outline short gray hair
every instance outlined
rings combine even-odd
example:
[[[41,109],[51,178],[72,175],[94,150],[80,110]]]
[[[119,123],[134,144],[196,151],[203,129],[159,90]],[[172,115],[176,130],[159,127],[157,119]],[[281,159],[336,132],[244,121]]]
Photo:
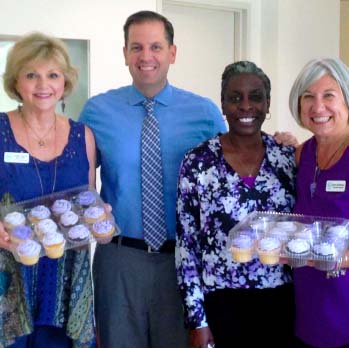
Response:
[[[349,69],[339,58],[323,58],[321,59],[314,59],[308,62],[303,68],[295,80],[290,92],[289,101],[289,106],[292,116],[294,117],[298,124],[302,126],[300,115],[300,98],[309,87],[311,85],[325,75],[330,75],[338,84],[343,94],[346,105],[349,109]]]

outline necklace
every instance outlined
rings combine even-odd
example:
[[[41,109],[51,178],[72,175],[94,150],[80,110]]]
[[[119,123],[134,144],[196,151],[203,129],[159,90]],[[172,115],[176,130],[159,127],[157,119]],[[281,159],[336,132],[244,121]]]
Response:
[[[314,171],[314,175],[312,183],[310,185],[310,190],[312,199],[314,195],[316,190],[317,184],[318,179],[321,172],[321,170],[324,170],[328,168],[338,152],[346,145],[348,138],[345,138],[344,140],[329,158],[321,169],[318,163],[319,163],[318,158],[318,146],[316,149],[316,162]]]
[[[259,160],[260,156],[260,154],[256,148],[255,155],[252,161],[242,161],[237,155],[237,154],[234,155],[234,159],[238,162],[237,163],[242,170],[242,172],[238,175],[245,177],[253,177],[256,171],[256,170],[260,168],[261,161]],[[229,142],[233,149],[237,148],[236,147],[233,142],[230,136],[228,136]],[[245,164],[248,163],[252,165],[248,166]],[[264,148],[263,150],[263,154],[262,158],[264,155]],[[242,175],[246,173],[248,174],[246,175]]]
[[[34,156],[31,156],[33,160],[36,172],[39,182],[41,190],[41,194],[43,197],[44,193],[44,189],[43,186],[42,177],[41,177],[37,162]],[[57,155],[55,159],[54,170],[54,175],[52,189],[51,193],[53,193],[55,189],[56,184],[57,170],[57,165],[58,159]],[[24,123],[25,123],[23,116],[22,118],[24,127],[27,141],[30,154],[31,153],[32,153],[31,147],[30,145],[28,133]],[[56,132],[55,133],[54,153],[56,156]],[[54,129],[56,130],[56,113],[55,116]]]
[[[23,114],[22,107],[20,106],[19,105],[18,110],[22,119],[27,127],[31,128],[30,129],[33,133],[38,142],[39,147],[44,147],[46,144],[45,139],[48,136],[52,129],[56,130],[56,115],[55,113],[55,118],[52,124],[47,130],[43,136],[39,136],[36,131],[29,123],[26,119]]]

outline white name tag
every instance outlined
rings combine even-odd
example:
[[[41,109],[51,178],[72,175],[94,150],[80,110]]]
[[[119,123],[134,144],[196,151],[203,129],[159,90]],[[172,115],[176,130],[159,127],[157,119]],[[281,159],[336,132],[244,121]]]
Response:
[[[4,162],[7,163],[19,163],[28,164],[29,162],[29,155],[28,153],[18,152],[5,152],[4,155]]]
[[[346,186],[346,181],[344,180],[329,180],[327,181],[326,182],[326,192],[345,192]]]

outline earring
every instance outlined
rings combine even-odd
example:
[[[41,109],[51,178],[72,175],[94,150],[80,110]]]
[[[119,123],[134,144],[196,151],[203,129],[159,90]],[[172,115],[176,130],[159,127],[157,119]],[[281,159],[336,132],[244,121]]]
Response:
[[[64,97],[62,97],[61,101],[61,105],[62,113],[64,114],[65,109],[66,105],[64,99]]]
[[[267,115],[270,115],[265,117],[267,118],[264,119],[269,120],[271,119],[271,113],[269,112]]]

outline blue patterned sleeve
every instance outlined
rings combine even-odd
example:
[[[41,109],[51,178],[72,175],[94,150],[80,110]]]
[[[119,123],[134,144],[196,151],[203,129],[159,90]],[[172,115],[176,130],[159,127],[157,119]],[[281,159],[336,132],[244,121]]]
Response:
[[[176,240],[177,244],[176,253],[176,259],[177,277],[180,291],[183,299],[185,311],[185,320],[187,325],[191,329],[207,326],[206,317],[203,306],[204,295],[202,289],[201,265],[200,230],[200,210],[197,191],[196,176],[195,166],[193,166],[193,159],[195,162],[195,154],[189,153],[184,159],[181,166],[178,186],[177,209],[177,231]]]

